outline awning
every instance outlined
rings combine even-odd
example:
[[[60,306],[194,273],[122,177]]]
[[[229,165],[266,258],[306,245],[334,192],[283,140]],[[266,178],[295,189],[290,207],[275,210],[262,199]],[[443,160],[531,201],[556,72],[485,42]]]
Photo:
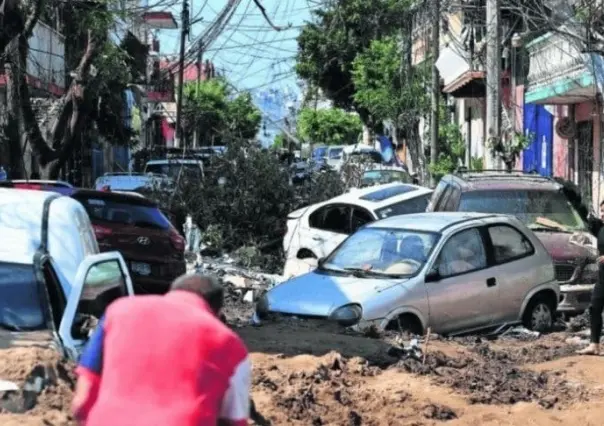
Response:
[[[484,71],[466,71],[453,81],[444,87],[442,91],[454,97],[461,98],[474,98],[483,97],[486,95],[485,78],[486,75]]]
[[[168,11],[152,11],[143,13],[142,17],[143,21],[153,29],[177,29],[178,25],[172,13]]]

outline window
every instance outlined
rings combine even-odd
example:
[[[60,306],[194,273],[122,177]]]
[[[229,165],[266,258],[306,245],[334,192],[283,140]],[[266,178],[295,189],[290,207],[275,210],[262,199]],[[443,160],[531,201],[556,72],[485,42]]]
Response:
[[[331,269],[340,271],[348,269],[360,269],[367,273],[368,277],[388,275],[412,275],[418,272],[423,267],[440,235],[434,233],[413,231],[402,229],[394,229],[367,227],[358,231],[349,238],[331,254],[327,258],[322,267],[327,270]]]
[[[439,200],[437,200],[437,203],[435,207],[434,206],[434,211],[440,212],[441,211],[447,211],[447,206],[453,192],[453,188],[451,185],[447,185]]]
[[[163,174],[175,180],[179,178],[179,174],[181,178],[197,179],[202,180],[201,166],[201,162],[198,163],[192,163],[184,164],[178,163],[148,164],[145,168],[145,173]]]
[[[563,193],[553,190],[482,190],[462,193],[459,211],[508,214],[516,216],[530,228],[534,230],[545,228],[555,231],[557,227],[565,231],[586,231],[587,227],[576,210]]]
[[[335,206],[325,206],[309,216],[309,223],[311,227],[332,232],[347,234],[349,229],[349,220],[350,208],[346,206],[339,205]]]
[[[383,208],[376,211],[376,213],[379,219],[383,219],[388,217],[407,214],[425,212],[431,196],[431,194],[425,194],[418,197],[402,201]]]
[[[410,185],[401,184],[393,186],[377,190],[378,191],[371,192],[359,198],[362,200],[378,202],[387,200],[388,199],[400,195],[416,191],[420,188]]]
[[[370,213],[363,209],[359,208],[353,208],[352,212],[351,227],[351,233],[355,233],[358,229],[366,224],[374,221],[373,217]]]
[[[531,255],[535,250],[527,238],[517,230],[507,225],[497,225],[495,226],[490,226],[488,230],[494,249],[495,262],[499,264],[511,261],[523,257]]]
[[[30,330],[40,330],[46,328],[45,317],[42,307],[42,296],[39,292],[40,288],[36,279],[33,265],[1,262],[0,265],[0,329],[6,329],[11,331]]]
[[[126,202],[119,200],[114,200],[107,198],[89,198],[75,195],[75,198],[83,204],[92,222],[99,221],[108,222],[116,224],[129,225],[160,229],[167,229],[171,226],[169,221],[156,206]]]
[[[447,277],[466,273],[485,268],[487,267],[486,253],[480,233],[475,227],[458,233],[451,237],[444,246],[439,256],[437,263],[438,270],[441,277]]]
[[[340,159],[342,158],[343,148],[333,148],[329,150],[329,159]]]
[[[87,329],[91,322],[91,317],[98,319],[103,315],[107,307],[114,301],[120,297],[127,295],[126,281],[120,265],[116,259],[98,263],[90,268],[86,276],[77,310],[72,332],[74,338],[81,339],[87,336],[82,336],[89,331],[83,329]]]

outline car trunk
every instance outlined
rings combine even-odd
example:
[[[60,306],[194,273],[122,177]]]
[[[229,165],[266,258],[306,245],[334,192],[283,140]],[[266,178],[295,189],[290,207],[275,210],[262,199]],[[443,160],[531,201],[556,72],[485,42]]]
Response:
[[[116,224],[110,222],[94,221],[95,229],[102,228],[113,232],[97,233],[97,238],[101,252],[119,249],[131,270],[136,275],[165,275],[164,264],[171,261],[177,261],[182,258],[182,253],[177,252],[172,245],[170,238],[170,230],[146,228]],[[149,265],[150,269],[149,273],[144,273],[145,265]]]

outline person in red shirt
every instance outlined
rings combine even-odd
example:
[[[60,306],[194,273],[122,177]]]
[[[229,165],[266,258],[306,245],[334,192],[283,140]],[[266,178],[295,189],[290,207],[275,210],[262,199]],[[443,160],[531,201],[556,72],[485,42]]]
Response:
[[[251,365],[246,347],[240,338],[219,318],[224,299],[223,289],[214,278],[197,275],[186,275],[175,280],[169,292],[162,296],[146,295],[119,299],[109,306],[87,345],[76,370],[78,378],[72,409],[75,417],[83,426],[213,426],[247,426],[250,407]]]

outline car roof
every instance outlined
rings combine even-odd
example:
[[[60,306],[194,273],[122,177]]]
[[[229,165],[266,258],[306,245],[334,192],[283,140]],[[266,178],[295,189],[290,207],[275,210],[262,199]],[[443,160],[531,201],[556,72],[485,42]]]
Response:
[[[39,205],[41,209],[46,199],[57,196],[57,192],[24,189],[8,188],[0,188],[0,205],[12,204],[21,204],[26,203],[34,205]]]
[[[382,165],[379,164],[371,168],[364,171],[364,175],[366,173],[384,171],[396,171],[401,172],[406,174],[410,174],[403,168],[398,166]]]
[[[486,213],[464,212],[426,212],[422,213],[418,213],[395,216],[373,222],[365,226],[368,227],[377,227],[407,229],[430,232],[441,232],[446,228],[461,223],[469,221],[484,219],[497,216],[506,217],[505,215],[499,215]]]
[[[431,189],[416,185],[396,182],[362,188],[355,188],[348,192],[332,199],[328,201],[329,204],[340,203],[354,204],[370,210],[375,210],[401,201],[432,193]]]
[[[145,197],[140,194],[130,193],[123,191],[100,191],[88,189],[77,189],[71,196],[76,199],[87,198],[92,198],[136,205],[148,207],[157,207],[157,203]]]
[[[525,190],[529,189],[536,190],[559,190],[562,186],[551,178],[532,173],[514,172],[508,173],[501,171],[488,171],[484,172],[473,172],[450,175],[447,178],[455,181],[461,185],[463,191],[484,190]]]
[[[69,183],[64,181],[56,180],[52,180],[30,179],[17,179],[15,180],[11,180],[10,182],[22,184],[24,183],[29,184],[42,184],[50,186],[56,186],[68,188],[73,188],[73,186]]]
[[[145,165],[156,165],[177,164],[199,164],[201,161],[198,159],[182,159],[170,158],[172,159],[152,160],[148,161]]]

